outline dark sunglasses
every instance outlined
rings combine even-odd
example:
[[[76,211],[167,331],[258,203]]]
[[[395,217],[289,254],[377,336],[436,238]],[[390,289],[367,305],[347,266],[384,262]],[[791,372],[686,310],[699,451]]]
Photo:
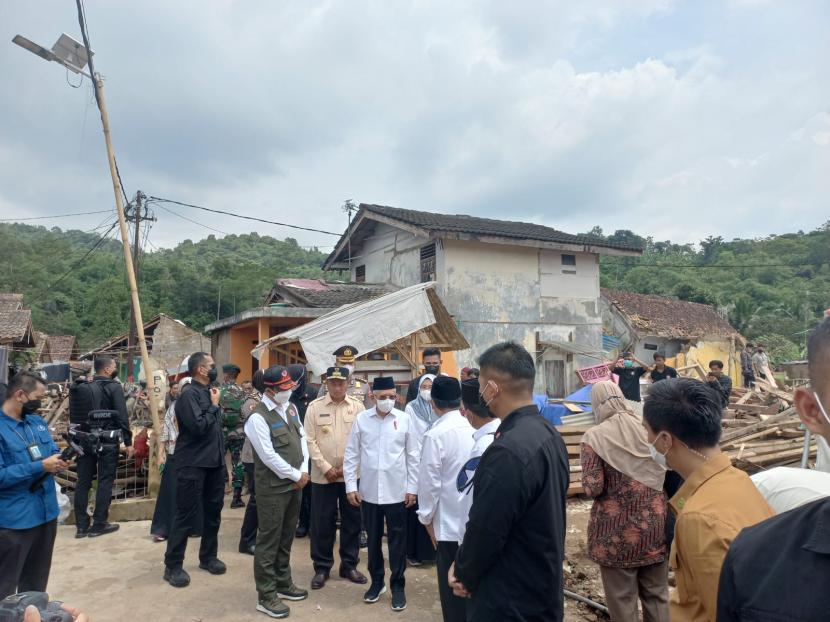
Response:
[[[457,477],[456,486],[459,493],[464,492],[468,495],[472,485],[475,471],[481,460],[481,455],[470,459],[464,464]]]

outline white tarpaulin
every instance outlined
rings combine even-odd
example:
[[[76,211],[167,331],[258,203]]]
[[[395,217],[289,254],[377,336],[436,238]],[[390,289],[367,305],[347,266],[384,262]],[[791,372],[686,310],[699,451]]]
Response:
[[[316,374],[322,374],[335,363],[334,351],[344,345],[354,346],[362,356],[434,324],[436,319],[426,291],[435,285],[431,282],[416,285],[366,301],[345,306],[302,326],[273,337],[261,343],[251,352],[258,360],[266,347],[299,341],[308,362],[308,367]]]

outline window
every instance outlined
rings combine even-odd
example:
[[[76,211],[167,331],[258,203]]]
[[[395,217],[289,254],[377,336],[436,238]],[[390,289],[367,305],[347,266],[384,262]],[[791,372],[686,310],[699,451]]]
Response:
[[[571,254],[561,254],[561,260],[562,266],[571,266],[576,267],[576,256]]]
[[[366,269],[365,265],[360,265],[355,268],[355,283],[365,283],[366,279],[365,272],[366,274]]]
[[[658,349],[658,345],[654,344],[645,343],[644,346],[644,350],[657,351]]]
[[[436,276],[436,247],[435,243],[427,245],[420,248],[420,261],[421,283],[425,282],[434,281]]]

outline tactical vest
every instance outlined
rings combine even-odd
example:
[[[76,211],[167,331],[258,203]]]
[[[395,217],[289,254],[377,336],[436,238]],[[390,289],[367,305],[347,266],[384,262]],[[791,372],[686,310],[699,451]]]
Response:
[[[271,411],[262,403],[258,403],[253,412],[260,414],[269,426],[271,439],[274,451],[294,468],[300,469],[303,462],[300,423],[295,407],[290,404],[286,405],[288,417],[287,423],[276,410]],[[289,479],[279,478],[260,458],[258,454],[254,451],[255,481],[258,495],[280,493],[287,492],[293,490],[295,482]]]

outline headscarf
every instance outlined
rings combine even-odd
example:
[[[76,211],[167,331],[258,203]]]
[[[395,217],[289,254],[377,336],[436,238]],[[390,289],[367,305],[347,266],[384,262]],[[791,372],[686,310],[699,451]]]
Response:
[[[431,426],[438,418],[432,409],[431,402],[424,399],[420,396],[421,387],[426,380],[434,381],[437,375],[429,374],[424,374],[419,381],[418,388],[418,397],[408,404],[416,416]]]
[[[308,404],[308,397],[306,393],[307,377],[305,365],[299,364],[289,365],[286,369],[291,377],[297,384],[290,397],[290,402],[294,404],[303,423]]]
[[[609,465],[629,477],[655,490],[662,490],[665,476],[665,469],[654,461],[651,456],[645,430],[640,419],[636,415],[616,383],[608,380],[593,384],[591,395],[592,410],[597,425],[583,435],[581,443],[587,444]]]

